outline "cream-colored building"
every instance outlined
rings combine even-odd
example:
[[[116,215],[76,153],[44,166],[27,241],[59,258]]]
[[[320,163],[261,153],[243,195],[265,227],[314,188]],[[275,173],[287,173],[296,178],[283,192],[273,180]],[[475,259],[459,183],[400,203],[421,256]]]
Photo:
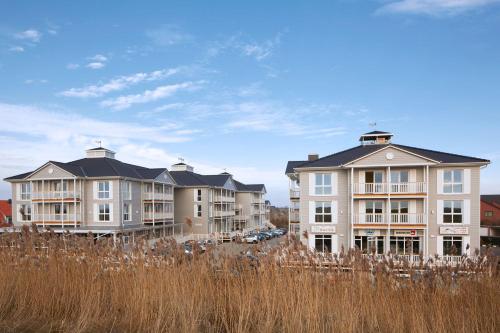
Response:
[[[290,179],[290,232],[312,249],[335,253],[357,247],[365,253],[385,254],[389,253],[403,255],[413,260],[420,255],[458,256],[464,254],[473,254],[474,249],[479,249],[480,203],[480,169],[488,164],[489,160],[412,147],[391,143],[392,133],[374,131],[361,136],[359,146],[320,158],[316,155],[309,155],[308,160],[288,162],[286,173]]]
[[[84,234],[90,232],[98,236],[126,236],[133,236],[137,234],[152,233],[157,236],[173,234],[176,230],[174,223],[174,187],[175,183],[166,168],[151,169],[121,162],[115,158],[115,152],[100,147],[87,150],[85,158],[65,163],[50,161],[33,171],[4,179],[12,184],[13,225],[17,227],[34,224],[42,228],[48,227],[57,232],[67,231]]]
[[[177,185],[175,189],[175,223],[183,223],[188,226],[184,229],[188,233],[203,235],[221,235],[230,236],[236,233],[258,228],[266,224],[264,203],[265,187],[261,184],[246,185],[234,180],[232,174],[224,173],[217,175],[202,175],[194,172],[194,168],[186,163],[176,163],[171,168],[171,174]]]

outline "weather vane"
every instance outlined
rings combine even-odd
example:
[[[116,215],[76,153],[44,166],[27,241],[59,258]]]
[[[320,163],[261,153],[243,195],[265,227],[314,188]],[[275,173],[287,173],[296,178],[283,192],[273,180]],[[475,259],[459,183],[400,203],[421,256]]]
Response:
[[[180,157],[178,157],[178,160],[182,163],[184,163],[184,158]]]
[[[95,143],[99,145],[99,148],[102,148],[102,141],[100,140],[96,140]]]
[[[368,124],[370,127],[376,127],[377,123],[376,122],[372,122]]]

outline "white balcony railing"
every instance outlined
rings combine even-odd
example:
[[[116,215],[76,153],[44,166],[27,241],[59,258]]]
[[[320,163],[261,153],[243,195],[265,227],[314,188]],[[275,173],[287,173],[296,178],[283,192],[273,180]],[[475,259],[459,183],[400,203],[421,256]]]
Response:
[[[33,192],[32,195],[32,200],[42,200],[61,199],[78,199],[80,198],[80,194],[73,191],[50,191],[46,192]]]
[[[297,212],[291,212],[290,215],[290,221],[298,221],[296,222],[300,221],[300,214]]]
[[[234,216],[235,214],[235,212],[231,210],[225,211],[218,210],[214,210],[213,214],[214,214],[215,217],[219,217]]]
[[[391,214],[391,224],[425,224],[426,222],[426,214],[416,214],[410,213],[408,214]]]
[[[291,189],[290,192],[290,198],[300,198],[300,190],[295,190]]]
[[[143,199],[146,200],[173,200],[173,194],[171,193],[158,193],[148,192],[144,192],[143,195]]]
[[[171,212],[154,212],[156,213],[150,212],[145,212],[143,215],[143,219],[148,220],[157,219],[155,220],[162,219],[166,219],[173,218],[173,213]]]
[[[389,194],[387,193],[396,194],[408,194],[427,193],[427,183],[423,182],[409,182],[407,183],[356,183],[352,184],[352,190],[353,194]]]
[[[354,223],[357,224],[369,224],[386,223],[386,221],[385,214],[360,214],[354,216]]]
[[[32,221],[35,222],[40,223],[45,221],[46,222],[69,222],[80,221],[80,214],[73,214],[69,213],[71,214],[33,214],[32,217]]]

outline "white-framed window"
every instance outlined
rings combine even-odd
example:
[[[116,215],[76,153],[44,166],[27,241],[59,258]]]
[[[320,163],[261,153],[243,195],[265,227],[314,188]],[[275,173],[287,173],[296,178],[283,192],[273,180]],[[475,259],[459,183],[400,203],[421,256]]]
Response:
[[[129,181],[124,181],[123,184],[122,193],[124,201],[125,200],[131,200],[132,198],[132,183]]]
[[[123,206],[123,220],[126,221],[131,221],[131,204],[128,203],[124,203]]]
[[[329,173],[316,173],[315,176],[315,187],[314,185],[315,192],[313,192],[317,195],[328,195],[332,194],[332,175]]]
[[[375,254],[384,254],[384,248],[385,236],[355,236],[355,246],[362,251],[363,254],[372,254],[375,250]]]
[[[202,200],[202,191],[201,189],[197,189],[196,192],[196,200],[197,202],[201,202]]]
[[[383,221],[383,202],[381,201],[366,201],[365,206],[365,214],[366,214],[365,218],[367,223],[373,222],[378,223],[384,222]]]
[[[407,201],[391,201],[391,222],[393,223],[404,222],[408,222],[409,216],[408,217],[409,209],[409,202]]]
[[[463,223],[464,219],[463,218],[463,201],[459,200],[444,200],[443,203],[443,223]]]
[[[57,219],[61,219],[61,215],[67,215],[68,213],[68,204],[64,203],[64,204],[63,204],[58,203],[54,204],[54,213]]]
[[[57,192],[67,192],[68,190],[68,182],[67,180],[63,180],[61,181],[57,181],[53,183],[54,187],[54,190]]]
[[[110,197],[110,182],[108,181],[100,181],[99,180],[97,189],[98,191],[98,199],[109,199]]]
[[[315,202],[315,223],[331,223],[332,221],[332,206],[331,202]]]
[[[463,237],[459,236],[443,236],[443,255],[462,255],[463,241]]]
[[[317,234],[313,237],[315,237],[315,250],[319,252],[327,253],[331,253],[332,251],[332,235],[327,235]]]
[[[391,171],[391,183],[408,183],[409,181],[409,172],[406,170],[397,170],[395,171]]]
[[[99,204],[98,207],[98,221],[103,222],[111,221],[110,220],[110,205],[108,204]]]
[[[443,193],[463,193],[464,185],[464,170],[460,169],[454,170],[443,170]]]
[[[19,209],[19,213],[21,221],[31,221],[31,204],[21,204]]]
[[[390,250],[392,254],[407,255],[411,254],[418,255],[421,251],[421,241],[420,237],[416,237],[394,236],[390,236]]]
[[[202,205],[195,205],[197,206],[196,211],[197,209],[196,213],[197,218],[198,217],[202,217]]]
[[[31,184],[29,183],[21,183],[20,190],[20,199],[23,200],[30,200],[31,198]]]

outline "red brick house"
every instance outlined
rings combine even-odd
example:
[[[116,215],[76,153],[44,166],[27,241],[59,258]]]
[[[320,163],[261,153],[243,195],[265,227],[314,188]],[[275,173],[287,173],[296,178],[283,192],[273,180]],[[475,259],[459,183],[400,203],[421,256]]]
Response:
[[[11,201],[9,200],[0,200],[0,227],[10,226],[12,223],[12,210]]]
[[[500,246],[500,195],[481,195],[481,245],[493,245]]]

